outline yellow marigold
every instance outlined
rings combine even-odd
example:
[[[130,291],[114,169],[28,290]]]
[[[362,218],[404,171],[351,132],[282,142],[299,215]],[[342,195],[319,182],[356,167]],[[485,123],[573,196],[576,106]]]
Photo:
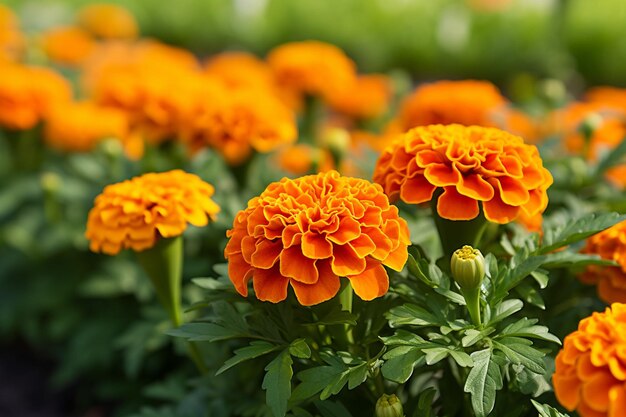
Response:
[[[620,266],[601,267],[603,266],[589,266],[581,276],[581,280],[586,283],[597,285],[600,298],[608,303],[617,302],[626,302],[626,222],[622,222],[589,238],[583,251],[584,253],[597,254],[603,259],[615,261]]]
[[[297,137],[296,115],[277,98],[266,91],[240,89],[236,90],[220,89],[219,84],[204,87],[214,92],[208,92],[199,85],[191,100],[191,110],[181,124],[180,138],[194,151],[207,147],[215,149],[232,165],[239,165],[251,156],[253,150],[263,153],[269,152],[283,145],[294,142]]]
[[[626,415],[626,305],[614,303],[602,313],[595,313],[579,322],[578,330],[565,337],[563,348],[556,357],[556,368],[552,378],[556,397],[565,408],[571,411],[576,410],[581,417],[620,417]]]
[[[305,41],[284,44],[273,49],[266,58],[280,85],[301,95],[307,94],[327,98],[339,91],[354,83],[356,78],[356,67],[353,61],[340,49],[333,45],[317,41]]]
[[[374,181],[382,185],[392,201],[398,199],[411,204],[425,203],[438,195],[437,212],[441,217],[452,220],[469,220],[479,216],[479,201],[485,216],[490,222],[507,223],[514,220],[524,211],[528,217],[544,211],[548,202],[546,190],[553,182],[551,174],[544,168],[537,147],[525,144],[522,138],[494,128],[456,125],[434,125],[414,128],[401,136],[382,153],[375,168]],[[442,191],[440,195],[434,193],[438,189]]]
[[[42,41],[42,47],[44,52],[50,60],[57,63],[70,66],[77,66],[84,62],[93,51],[95,47],[95,41],[87,32],[77,27],[66,26],[55,28],[43,34]]]
[[[0,114],[0,126],[13,130],[25,130],[33,128],[38,124],[51,108],[58,104],[70,100],[71,90],[68,82],[58,74],[46,68],[5,63],[0,65]]]
[[[386,112],[390,103],[392,90],[389,78],[383,75],[367,75],[358,77],[351,85],[331,92],[328,98],[329,105],[336,111],[358,119],[370,119],[380,116]]]
[[[421,85],[408,97],[402,102],[397,121],[397,125],[401,132],[417,126],[424,126],[434,124],[451,124],[456,123],[468,126],[475,125],[493,127],[499,127],[493,115],[507,105],[507,101],[501,94],[495,85],[486,81],[465,80],[463,81],[442,81]]]
[[[124,249],[129,248],[136,251],[141,251],[153,247],[158,238],[168,238],[180,235],[186,230],[188,223],[197,226],[204,226],[214,219],[220,208],[211,198],[215,189],[196,175],[179,170],[160,173],[149,173],[138,177],[105,187],[104,191],[95,199],[95,205],[89,213],[85,235],[90,242],[90,249],[95,252],[101,252],[113,255]]]
[[[389,282],[384,265],[396,270],[402,270],[407,258],[407,247],[410,243],[407,223],[399,217],[397,208],[391,205],[379,186],[360,179],[340,176],[335,170],[292,180],[286,179],[270,184],[261,195],[250,200],[247,208],[237,214],[233,227],[227,234],[230,239],[224,252],[229,264],[229,276],[237,291],[245,297],[248,293],[247,283],[252,280],[257,299],[276,303],[285,300],[290,284],[302,306],[318,304],[335,296],[340,287],[340,277],[348,278],[356,294],[364,300],[370,300],[387,293]]]
[[[99,4],[91,4],[84,7],[78,12],[77,19],[78,23],[86,30],[95,36],[106,39],[129,39],[136,38],[139,32],[137,24],[133,15],[126,9],[118,5],[103,3]]]
[[[90,102],[69,102],[55,106],[51,110],[46,118],[44,130],[44,140],[50,146],[60,150],[74,152],[84,152],[92,150],[101,139],[114,138],[124,141],[129,133],[128,119],[125,113],[116,109],[102,107]]]

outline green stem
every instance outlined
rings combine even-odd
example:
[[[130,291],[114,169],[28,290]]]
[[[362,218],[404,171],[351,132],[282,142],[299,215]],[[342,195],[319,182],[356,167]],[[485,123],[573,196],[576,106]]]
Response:
[[[466,306],[468,310],[473,323],[477,326],[481,326],[480,301],[480,286],[475,287],[477,288],[467,289],[461,288],[461,291],[466,301]]]
[[[350,280],[345,279],[343,283],[338,296],[341,307],[344,311],[352,312],[353,298],[353,290],[350,284]],[[344,324],[345,337],[345,341],[350,345],[354,344],[353,329],[350,324]]]
[[[305,107],[302,119],[299,128],[299,142],[316,146],[316,141],[318,122],[323,115],[323,106],[320,100],[312,96],[307,96],[305,99]]]

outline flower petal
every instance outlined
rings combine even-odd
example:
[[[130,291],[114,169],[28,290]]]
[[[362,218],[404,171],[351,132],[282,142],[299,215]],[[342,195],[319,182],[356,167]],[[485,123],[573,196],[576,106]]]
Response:
[[[319,278],[315,284],[307,284],[292,280],[291,285],[300,304],[307,306],[318,304],[334,297],[340,289],[340,280],[338,276],[334,274],[328,261],[318,261]]]
[[[262,301],[269,301],[273,303],[277,303],[283,300],[287,297],[287,290],[289,282],[289,278],[282,276],[279,272],[278,268],[276,267],[267,270],[263,269],[258,269],[254,271],[253,281],[253,285],[256,297]]]
[[[357,275],[348,276],[355,293],[362,299],[368,301],[383,295],[388,291],[389,285],[389,279],[385,268],[380,264],[376,262],[368,262],[366,269],[361,273]]]
[[[315,260],[310,259],[303,255],[300,247],[296,246],[291,247],[283,250],[280,256],[280,274],[303,283],[312,284],[318,281],[318,270],[315,264]]]
[[[471,198],[459,194],[454,187],[445,187],[443,193],[439,198],[437,204],[437,213],[443,218],[451,220],[471,220],[478,216],[479,212],[478,202]]]

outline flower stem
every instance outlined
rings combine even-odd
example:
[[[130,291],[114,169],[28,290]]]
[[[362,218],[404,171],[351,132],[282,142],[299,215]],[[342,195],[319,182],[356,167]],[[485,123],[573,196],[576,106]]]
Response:
[[[353,298],[353,290],[348,279],[344,279],[341,286],[337,299],[339,300],[340,308],[344,311],[352,312]],[[348,324],[343,324],[341,331],[337,332],[335,335],[338,339],[348,347],[354,344],[354,340],[353,331],[352,325]]]
[[[473,323],[477,326],[481,326],[480,301],[480,286],[476,286],[475,288],[465,289],[461,288],[461,291],[466,301],[466,306],[468,310]]]

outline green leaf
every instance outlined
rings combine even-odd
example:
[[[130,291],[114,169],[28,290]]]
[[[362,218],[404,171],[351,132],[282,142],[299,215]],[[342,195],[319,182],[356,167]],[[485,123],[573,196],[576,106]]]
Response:
[[[442,295],[457,304],[462,305],[466,305],[465,299],[462,295],[448,289],[440,288],[442,287],[437,287],[434,291]]]
[[[498,336],[498,337],[511,336],[539,339],[556,343],[560,345],[561,341],[554,335],[550,333],[547,327],[534,324],[538,321],[534,319],[523,318],[516,322],[509,325],[502,330]]]
[[[464,332],[465,336],[462,338],[461,342],[463,347],[469,347],[486,338],[487,336],[495,331],[495,328],[491,327],[488,327],[480,331],[473,329],[468,329]]]
[[[531,399],[533,406],[537,409],[539,413],[539,417],[569,417],[569,415],[568,414],[564,414],[560,412],[554,408],[550,406],[545,404],[541,404]]]
[[[324,401],[315,401],[315,405],[319,411],[322,417],[352,417],[349,411],[340,402]]]
[[[523,302],[518,299],[510,299],[501,302],[497,306],[494,311],[491,319],[489,323],[494,324],[506,318],[519,311],[523,308]]]
[[[513,363],[522,365],[529,370],[538,374],[543,374],[546,370],[543,360],[545,354],[529,345],[530,342],[526,339],[514,337],[506,337],[493,342],[494,349],[497,349],[504,353],[507,358]]]
[[[419,367],[425,363],[425,358],[424,354],[420,348],[408,346],[401,346],[390,350],[382,357],[386,360],[381,369],[382,373],[385,378],[398,383],[405,383],[411,376],[415,367]]]
[[[432,411],[432,407],[434,402],[434,398],[438,391],[433,387],[429,387],[420,393],[418,397],[418,403],[412,417],[430,417]]]
[[[388,346],[405,346],[428,347],[429,343],[419,336],[415,334],[405,330],[399,329],[401,330],[397,330],[393,336],[385,337],[380,337],[384,344]]]
[[[529,304],[537,307],[545,311],[545,303],[541,295],[537,289],[528,281],[524,281],[519,283],[515,290],[519,296],[521,296],[524,301]]]
[[[603,155],[594,170],[594,175],[600,177],[610,168],[621,163],[626,155],[626,138],[623,138],[617,146],[608,152]]]
[[[293,375],[292,364],[293,362],[288,349],[285,349],[270,362],[265,368],[266,373],[262,383],[262,387],[266,392],[266,403],[272,411],[275,417],[282,417],[286,415],[288,401],[291,394],[291,380]]]
[[[339,305],[327,314],[315,321],[310,323],[304,323],[307,325],[312,325],[316,326],[321,325],[325,325],[346,324],[354,326],[357,324],[357,316],[354,314],[344,310],[343,311]]]
[[[414,304],[405,304],[391,309],[385,316],[389,320],[389,324],[392,328],[405,325],[424,326],[428,326],[441,325],[445,324],[437,317],[423,308]]]
[[[492,352],[490,348],[472,353],[471,357],[474,363],[474,365],[469,373],[463,390],[471,394],[471,403],[476,417],[487,417],[495,405],[496,391],[502,388],[503,384],[502,375],[499,365],[494,360]]]
[[[460,367],[470,367],[474,365],[473,361],[470,356],[466,352],[459,350],[451,350],[449,351],[450,355]]]
[[[443,347],[437,347],[433,348],[423,349],[423,353],[425,354],[426,365],[433,365],[437,363],[447,357],[450,353],[450,349]]]
[[[590,265],[611,266],[617,265],[616,263],[610,260],[602,259],[598,254],[590,254],[576,253],[568,251],[562,251],[554,254],[550,254],[541,266],[548,268],[570,267],[582,267]]]
[[[215,375],[218,375],[238,364],[247,360],[259,357],[278,349],[279,347],[268,342],[262,341],[252,341],[249,346],[238,349],[234,351],[234,356],[225,361],[224,365],[218,369]]]
[[[208,341],[212,342],[222,340],[237,338],[245,336],[245,334],[232,329],[223,327],[213,323],[187,323],[177,328],[168,330],[165,333],[170,336],[184,338],[190,341]]]
[[[303,359],[308,359],[311,355],[311,350],[307,343],[306,343],[305,339],[300,338],[295,340],[290,344],[289,349],[290,354],[295,357]]]
[[[612,226],[622,221],[626,220],[626,215],[620,215],[616,213],[605,213],[601,214],[591,213],[575,220],[569,221],[565,224],[544,228],[543,244],[538,251],[539,254],[546,254],[564,246],[577,242]]]

